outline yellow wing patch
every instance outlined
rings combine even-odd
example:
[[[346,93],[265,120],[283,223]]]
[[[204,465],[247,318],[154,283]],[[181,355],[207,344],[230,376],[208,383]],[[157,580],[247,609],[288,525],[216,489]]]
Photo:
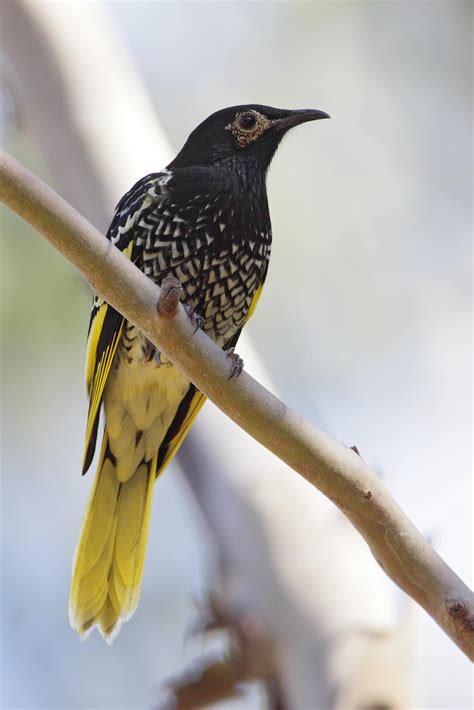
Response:
[[[264,283],[262,282],[258,288],[257,289],[252,299],[246,318],[246,322],[248,322],[252,316],[255,310],[260,297],[262,292]]]
[[[97,425],[104,389],[120,340],[123,328],[123,319],[121,318],[117,327],[113,332],[105,347],[101,347],[100,341],[104,326],[104,322],[110,307],[107,303],[102,303],[91,325],[88,341],[86,365],[86,384],[89,395],[89,407],[86,428],[83,468],[87,468],[90,463],[88,459],[90,455],[90,447],[97,430]]]
[[[86,384],[87,392],[90,396],[96,361],[97,351],[99,338],[103,328],[105,318],[108,308],[108,304],[103,303],[99,308],[92,322],[88,338],[86,356]]]
[[[89,332],[86,356],[86,386],[89,397],[89,408],[86,428],[85,445],[83,463],[83,473],[88,469],[94,454],[98,423],[104,389],[117,349],[122,334],[124,321],[123,317],[104,301],[93,314]],[[122,252],[131,259],[133,248],[133,241],[131,241]]]

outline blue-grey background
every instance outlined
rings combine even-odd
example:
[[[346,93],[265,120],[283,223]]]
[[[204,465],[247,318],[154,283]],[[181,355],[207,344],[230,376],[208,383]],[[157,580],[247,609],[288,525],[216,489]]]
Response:
[[[300,128],[286,139],[272,166],[269,187],[275,246],[267,285],[250,331],[286,402],[363,453],[383,474],[392,493],[420,529],[430,536],[446,560],[468,583],[471,571],[471,219],[471,129],[472,125],[471,4],[467,2],[160,3],[155,1],[106,3],[148,85],[159,117],[176,150],[199,120],[221,106],[253,101],[287,107],[316,107],[330,112],[333,120]],[[111,649],[96,635],[81,645],[68,626],[66,614],[71,559],[90,480],[79,477],[85,414],[83,364],[89,305],[89,292],[65,261],[12,215],[2,213],[2,691],[4,708],[113,708],[150,707],[158,698],[160,681],[183,667],[202,648],[183,643],[184,631],[205,585],[208,560],[206,541],[191,498],[170,469],[158,485],[141,601],[137,612]],[[469,664],[430,619],[417,613],[416,683],[421,708],[467,708],[471,705]],[[7,136],[8,149],[47,177],[47,170],[37,149],[19,132]]]

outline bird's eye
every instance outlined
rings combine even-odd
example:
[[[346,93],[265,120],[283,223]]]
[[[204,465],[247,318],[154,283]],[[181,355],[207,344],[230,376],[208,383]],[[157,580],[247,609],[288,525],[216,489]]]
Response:
[[[250,113],[244,113],[238,118],[239,127],[244,128],[242,129],[248,130],[254,127],[256,123],[256,118],[254,114]]]

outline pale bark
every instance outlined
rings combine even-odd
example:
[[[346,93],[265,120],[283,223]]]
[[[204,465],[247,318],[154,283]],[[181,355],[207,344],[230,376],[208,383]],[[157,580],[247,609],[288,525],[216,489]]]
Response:
[[[389,494],[377,476],[353,450],[342,445],[298,415],[246,373],[231,378],[231,363],[228,356],[200,330],[194,333],[194,326],[179,302],[177,289],[168,289],[170,282],[161,290],[66,202],[12,158],[3,153],[0,171],[0,199],[38,231],[76,267],[96,292],[139,328],[198,388],[238,425],[334,502],[364,537],[378,562],[395,583],[423,607],[469,658],[474,659],[474,608],[472,595],[469,589],[427,542]],[[167,301],[167,308],[158,308],[160,297]]]

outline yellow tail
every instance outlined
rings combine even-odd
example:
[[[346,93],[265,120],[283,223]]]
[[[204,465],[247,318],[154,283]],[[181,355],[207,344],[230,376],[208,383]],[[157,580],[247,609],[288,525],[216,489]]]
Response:
[[[96,624],[107,642],[111,643],[122,623],[133,614],[138,602],[149,526],[153,486],[156,474],[157,456],[148,462],[142,461],[127,482],[120,483],[115,471],[114,458],[108,449],[108,436],[105,432],[98,468],[81,529],[74,565],[69,605],[69,614],[71,625],[83,639]]]

